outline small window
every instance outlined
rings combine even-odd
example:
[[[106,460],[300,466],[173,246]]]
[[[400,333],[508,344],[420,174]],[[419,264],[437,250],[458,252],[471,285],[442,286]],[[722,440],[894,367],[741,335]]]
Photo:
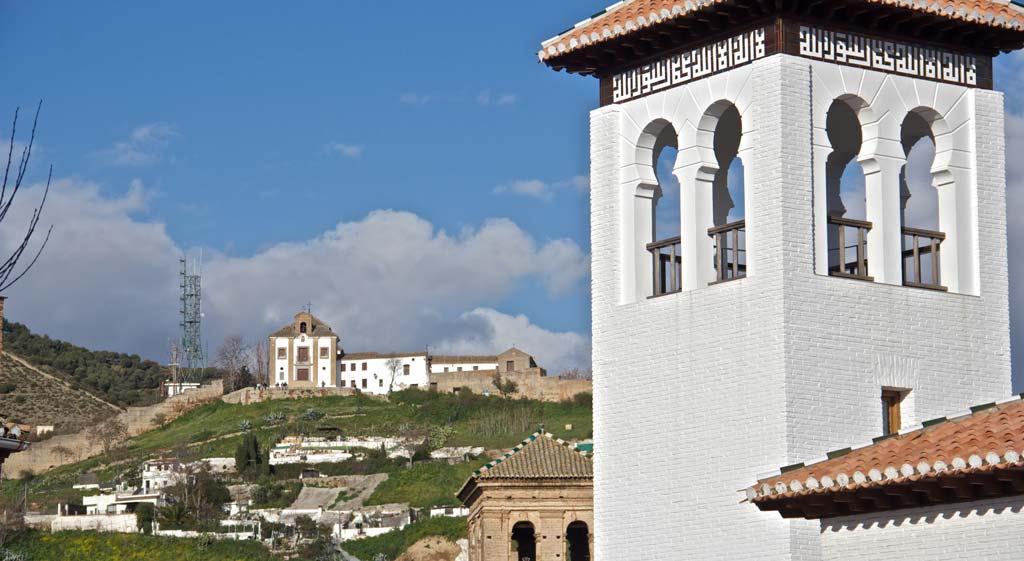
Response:
[[[406,364],[404,364],[403,367],[403,375],[404,375],[408,376],[410,373],[410,365]]]
[[[357,386],[356,380],[351,380],[351,386],[352,388],[356,388]]]
[[[282,360],[287,358],[287,348],[283,347],[281,347],[277,349],[277,358]]]
[[[362,364],[362,370],[365,371],[367,370],[367,364],[368,363],[364,362]]]
[[[325,359],[329,358],[329,347],[321,347],[320,350],[320,357],[321,359]]]
[[[362,388],[364,389],[368,387],[368,380],[365,378],[363,378],[362,381]]]
[[[346,370],[346,364],[344,363],[343,362],[340,366],[340,370],[341,372],[345,372]]]
[[[297,352],[297,362],[303,363],[304,362],[309,362],[310,358],[309,357],[309,347],[298,347]]]
[[[300,333],[304,333],[303,334],[307,333],[307,325],[305,322],[301,322],[303,323],[300,323]]]
[[[383,386],[383,379],[379,379],[378,381],[378,385],[381,389]]]
[[[457,371],[459,372],[463,371],[463,368],[461,367],[457,367]]]
[[[515,370],[514,361],[510,360],[506,362],[506,371],[508,372],[512,372]]]
[[[474,372],[475,371],[479,370],[479,366],[478,365],[474,365],[473,368]]]
[[[449,372],[449,367],[444,367],[443,371],[446,373]]]
[[[903,397],[903,393],[896,390],[882,390],[882,397],[883,429],[883,435],[887,436],[897,434],[901,428],[901,404]]]

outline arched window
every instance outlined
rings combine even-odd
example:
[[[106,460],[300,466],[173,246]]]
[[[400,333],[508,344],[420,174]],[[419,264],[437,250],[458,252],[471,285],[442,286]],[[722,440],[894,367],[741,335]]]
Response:
[[[307,326],[306,322],[301,322],[300,325],[300,333],[307,333]]]
[[[513,526],[511,538],[516,561],[536,561],[536,538],[533,524],[529,522],[518,522]]]
[[[828,269],[830,275],[872,280],[868,271],[867,248],[867,234],[873,225],[866,221],[865,174],[857,159],[863,140],[861,125],[853,108],[844,100],[835,100],[829,109],[826,120],[827,136],[833,149],[826,162],[826,192],[828,219]]]
[[[903,280],[905,285],[912,286],[942,289],[940,269],[940,249],[946,235],[940,231],[938,193],[933,184],[931,168],[935,157],[935,143],[929,122],[918,112],[910,112],[901,126],[901,140],[908,159],[900,173]]]
[[[674,171],[678,154],[677,135],[673,127],[666,122],[654,122],[649,134],[653,140],[652,151],[653,159],[652,163],[657,183],[652,192],[652,219],[653,241],[645,246],[653,258],[653,295],[667,294],[680,291],[682,286],[682,261],[680,247],[680,187]]]
[[[566,543],[567,548],[566,559],[569,561],[590,561],[590,540],[589,529],[586,523],[581,521],[574,521],[568,525],[566,532]]]
[[[740,113],[734,105],[728,104],[718,117],[714,133],[713,146],[718,168],[713,181],[712,194],[712,214],[714,226],[708,231],[715,244],[714,262],[717,283],[746,276],[747,267],[744,210],[744,172],[742,162],[738,156],[742,135],[742,123]]]

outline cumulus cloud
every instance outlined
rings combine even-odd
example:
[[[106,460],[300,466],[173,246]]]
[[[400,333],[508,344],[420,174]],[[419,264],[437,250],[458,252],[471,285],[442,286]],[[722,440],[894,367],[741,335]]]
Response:
[[[431,348],[439,353],[450,354],[465,354],[480,353],[497,354],[513,346],[530,352],[541,366],[546,367],[550,375],[556,375],[567,368],[576,367],[589,368],[591,357],[591,344],[589,338],[574,332],[553,332],[534,325],[525,315],[512,316],[487,308],[479,308],[461,315],[460,321],[480,327],[465,334],[444,339]]]
[[[175,126],[167,123],[158,122],[144,125],[133,130],[127,139],[115,142],[111,147],[97,152],[96,156],[112,165],[131,167],[151,165],[160,161],[164,150],[170,142],[181,135]]]
[[[517,180],[494,187],[494,194],[510,194],[529,197],[547,201],[552,200],[558,190],[567,189],[580,192],[586,192],[589,188],[589,178],[585,176],[576,176],[569,179],[551,183],[536,179]]]
[[[538,241],[510,220],[496,218],[451,234],[412,213],[380,209],[357,221],[343,223],[313,239],[298,243],[279,243],[250,256],[234,257],[207,251],[203,266],[205,338],[213,349],[225,334],[240,333],[252,341],[287,323],[309,301],[315,314],[334,326],[347,350],[411,351],[442,342],[477,353],[517,343],[526,350],[560,361],[567,360],[551,345],[584,335],[549,333],[522,316],[512,319],[487,309],[526,282],[537,282],[554,297],[579,286],[588,273],[588,255],[571,240]],[[50,244],[33,272],[9,291],[8,316],[42,332],[94,348],[129,351],[162,360],[178,328],[178,259],[184,251],[168,235],[164,225],[146,219],[148,190],[138,181],[123,195],[106,198],[96,184],[65,179],[55,183],[44,219],[56,224]],[[9,250],[18,221],[0,224],[0,250]],[[549,334],[551,343],[535,351],[526,342],[545,338],[537,334]],[[26,199],[38,194],[38,186],[26,190]],[[582,351],[564,350],[565,356],[583,356]]]
[[[359,159],[363,154],[364,148],[359,145],[347,144],[334,142],[327,145],[326,150],[331,153],[336,154],[353,159]]]

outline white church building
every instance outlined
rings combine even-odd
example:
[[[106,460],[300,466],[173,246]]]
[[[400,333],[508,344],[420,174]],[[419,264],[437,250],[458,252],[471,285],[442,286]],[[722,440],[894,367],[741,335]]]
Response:
[[[722,559],[787,561],[1024,559],[1024,407],[1011,394],[1003,94],[993,90],[993,57],[1024,47],[1024,7],[1006,0],[694,0],[623,0],[542,44],[539,59],[552,69],[599,78],[599,106],[590,115],[594,437],[594,557],[599,561]],[[921,143],[935,145],[923,187],[908,172],[907,161]],[[668,150],[671,178],[656,164]],[[918,210],[930,198],[932,213]]]

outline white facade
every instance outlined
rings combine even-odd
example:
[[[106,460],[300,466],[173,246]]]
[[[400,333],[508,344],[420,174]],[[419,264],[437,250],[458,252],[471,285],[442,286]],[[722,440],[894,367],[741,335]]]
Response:
[[[158,491],[177,484],[185,480],[185,475],[183,466],[178,459],[157,459],[147,461],[143,463],[142,475],[142,488],[146,493]]]
[[[839,541],[813,521],[779,519],[739,502],[736,490],[750,486],[758,474],[878,436],[881,432],[881,388],[904,389],[904,427],[1010,394],[1010,379],[1002,95],[996,93],[776,54],[743,67],[631,101],[599,108],[591,113],[591,208],[595,438],[595,557],[601,559],[681,559],[781,560],[864,559],[863,555],[829,557]],[[865,142],[858,158],[866,173],[868,219],[875,223],[868,246],[875,283],[827,276],[822,204],[825,113],[836,98],[858,101]],[[940,220],[948,236],[943,248],[943,278],[949,293],[902,286],[899,274],[898,172],[904,161],[899,134],[904,117],[917,110],[930,116],[940,156],[932,171],[940,191]],[[747,278],[711,285],[710,182],[717,168],[712,144],[718,114],[731,104],[740,112],[743,134],[738,155],[744,166]],[[652,161],[668,124],[680,149],[674,172],[682,187],[683,291],[651,299],[650,241],[658,189]],[[622,517],[642,501],[646,516]]]
[[[269,346],[271,370],[270,384],[279,386],[286,384],[290,387],[336,387],[336,362],[338,337],[329,326],[308,312],[299,312],[291,324],[282,328],[269,337]]]
[[[429,384],[427,365],[428,361],[425,353],[393,354],[362,353],[343,356],[338,361],[338,375],[342,386],[360,390],[365,393],[380,395],[386,395],[391,391],[397,391],[415,387],[427,390]],[[393,376],[388,363],[393,359],[399,360],[401,365]]]
[[[887,512],[855,517],[841,517],[821,522],[822,558],[826,561],[886,561],[896,559],[903,561],[930,561],[960,555],[971,559],[989,561],[1015,561],[1021,559],[1020,541],[1024,531],[1024,499],[1016,497],[949,505],[939,505],[929,508]]]
[[[498,365],[497,360],[490,362],[483,361],[478,362],[443,361],[431,360],[430,373],[458,372],[459,371],[493,371],[498,369]]]

